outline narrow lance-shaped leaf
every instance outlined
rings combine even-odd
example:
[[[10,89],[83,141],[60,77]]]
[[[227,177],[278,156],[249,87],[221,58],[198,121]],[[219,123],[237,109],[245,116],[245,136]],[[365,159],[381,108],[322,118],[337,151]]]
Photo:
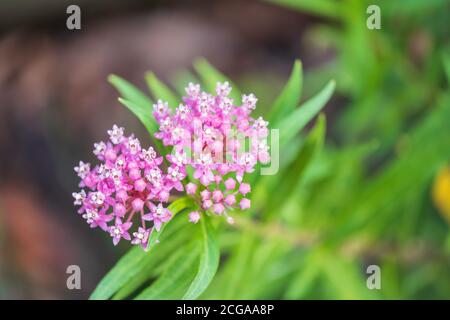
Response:
[[[101,281],[92,294],[90,299],[108,299],[118,290],[145,268],[145,264],[143,263],[147,254],[151,254],[151,251],[147,253],[142,250],[142,248],[136,247],[132,249],[123,257],[116,264]],[[192,205],[192,200],[189,198],[181,198],[172,203],[168,208],[174,216],[175,215]],[[167,224],[164,224],[160,231],[161,232],[152,232],[149,241],[148,249],[152,249],[160,236]]]
[[[255,249],[257,246],[257,238],[255,234],[249,230],[240,234],[240,238],[235,248],[228,258],[222,270],[222,273],[226,278],[223,286],[221,295],[226,299],[234,299],[238,294],[241,283],[245,281],[247,274],[252,271],[246,268],[250,262]]]
[[[164,101],[168,102],[169,106],[173,109],[177,107],[180,101],[179,97],[167,86],[161,81],[157,78],[153,72],[148,72],[146,75],[146,81],[149,88],[155,100],[160,99]]]
[[[293,110],[295,109],[299,102],[301,96],[302,82],[302,66],[300,61],[296,59],[289,79],[282,91],[275,101],[271,109],[268,119],[272,124],[275,124],[282,119]]]
[[[198,272],[186,293],[184,294],[183,299],[195,299],[203,293],[212,280],[218,268],[220,252],[215,233],[209,221],[204,217],[201,221],[201,243],[200,260]]]
[[[126,107],[136,115],[138,119],[142,122],[149,133],[152,134],[157,131],[157,125],[152,115],[151,114],[150,107],[144,107],[124,98],[118,98],[119,102]]]
[[[145,257],[145,253],[141,248],[135,247],[126,253],[110,271],[106,275],[97,286],[96,288],[89,298],[92,300],[101,300],[108,299],[118,290],[131,279],[137,275],[144,267],[142,262]]]
[[[335,87],[335,81],[330,81],[320,92],[310,99],[284,119],[280,123],[279,130],[280,128],[280,150],[287,146],[290,142],[305,126],[313,117],[319,113],[329,100],[333,92]]]
[[[448,84],[450,87],[450,54],[448,53],[444,53],[442,56],[443,63],[444,69],[447,79]]]
[[[301,260],[302,264],[296,274],[292,278],[290,283],[284,294],[284,299],[301,299],[312,289],[315,282],[320,275],[322,271],[319,267],[318,263],[315,260],[314,251],[305,257],[307,258]]]
[[[302,71],[302,66],[300,61],[296,60],[293,67],[290,78],[284,87],[282,91],[273,104],[269,115],[267,119],[271,125],[272,128],[278,128],[280,121],[293,111],[298,104],[301,96],[303,78]],[[261,179],[261,176],[257,174],[252,174],[250,178],[251,183],[254,184]],[[261,167],[258,163],[255,172],[259,172]],[[284,151],[283,153],[285,156],[287,152]],[[294,148],[290,148],[290,150],[295,149],[295,145]]]
[[[334,81],[330,81],[324,89],[297,109],[291,112],[291,115],[280,121],[279,128],[280,132],[279,143],[279,148],[284,156],[281,162],[281,168],[284,172],[284,167],[287,162],[291,162],[291,159],[296,159],[291,155],[296,155],[298,151],[303,145],[303,143],[299,143],[298,139],[294,141],[294,138],[305,126],[325,105],[331,96],[335,86]],[[265,199],[267,199],[267,184],[270,184],[273,179],[269,176],[261,178],[252,197],[256,197],[260,200],[253,201],[257,206],[264,206]],[[283,194],[278,189],[277,194]]]
[[[174,74],[172,81],[171,82],[172,84],[175,88],[177,93],[181,96],[185,96],[186,94],[185,88],[190,82],[193,83],[200,83],[200,81],[191,71],[187,70],[181,70]]]
[[[172,256],[165,270],[160,277],[159,277],[147,288],[140,293],[135,299],[179,299],[189,285],[195,275],[196,269],[198,264],[199,248],[192,243],[191,245],[185,245]]]
[[[151,254],[146,255],[145,262],[145,267],[142,271],[129,281],[119,290],[115,294],[111,299],[118,300],[125,299],[132,295],[144,283],[153,277],[159,275],[164,268],[169,258],[179,250],[182,250],[183,245],[187,243],[192,236],[192,224],[186,224],[185,217],[176,217],[162,235],[161,240],[157,247],[153,250]]]
[[[287,171],[294,184],[298,182],[307,167],[311,162],[322,147],[324,142],[326,129],[326,119],[324,114],[320,114],[314,128],[312,130],[307,137],[304,144],[300,150],[294,162]]]
[[[338,3],[332,0],[266,0],[266,1],[292,8],[304,12],[326,17],[339,19],[340,18],[339,14],[341,11]]]
[[[123,105],[133,112],[144,125],[148,132],[152,135],[158,130],[158,126],[151,112],[151,108],[148,108],[144,106],[139,105],[123,98],[119,98],[118,101]],[[156,139],[152,139],[155,146],[158,152],[162,152],[164,148],[160,140]]]
[[[139,89],[129,82],[116,75],[109,75],[108,80],[119,92],[122,97],[118,99],[120,103],[129,109],[142,123],[151,136],[158,130],[158,126],[152,114],[152,100],[148,97]],[[161,152],[163,149],[162,143],[158,139],[153,139],[157,151]]]
[[[409,146],[421,146],[421,148],[408,147],[398,156],[385,165],[385,169],[359,188],[354,196],[354,201],[348,202],[334,224],[335,228],[327,236],[324,242],[331,246],[338,246],[350,235],[354,236],[363,230],[370,228],[381,235],[384,229],[388,225],[393,227],[402,226],[409,221],[410,215],[405,215],[408,219],[400,224],[400,217],[393,215],[394,210],[398,210],[408,203],[412,194],[419,194],[428,184],[431,178],[436,174],[436,170],[442,166],[450,157],[450,127],[447,122],[450,117],[450,95],[444,94],[437,101],[424,120],[411,129],[408,133]]]
[[[321,250],[319,255],[316,256],[321,269],[326,277],[332,290],[333,288],[342,299],[374,299],[379,298],[378,291],[380,290],[367,290],[366,284],[366,280],[360,271],[358,265],[354,263],[348,258],[342,255],[338,255],[334,252],[329,252],[325,250]]]
[[[172,220],[175,215],[176,214],[184,210],[185,209],[192,207],[194,205],[194,201],[192,198],[188,197],[184,197],[175,201],[167,207],[172,213]],[[152,249],[159,239],[161,235],[167,226],[167,222],[161,226],[161,227],[159,232],[152,232],[150,236],[148,241],[147,250],[149,251]]]
[[[206,59],[201,58],[194,62],[194,69],[199,75],[204,85],[208,91],[214,93],[216,86],[217,82],[223,82],[227,81],[233,88],[230,95],[234,100],[235,105],[241,103],[241,94],[238,89],[236,85],[224,75],[210,64]]]
[[[322,148],[325,137],[326,125],[326,121],[323,113],[319,117],[315,126],[308,135],[295,158],[295,160],[287,169],[281,177],[282,184],[276,184],[276,179],[272,183],[271,188],[275,190],[272,194],[271,202],[267,204],[267,212],[270,214],[276,214],[276,208],[278,208],[280,203],[283,203],[283,199],[287,199],[292,196],[296,197],[295,193],[298,185],[306,169],[320,149]]]
[[[107,80],[118,90],[120,94],[124,99],[129,101],[143,109],[148,109],[149,115],[151,115],[151,108],[153,103],[151,99],[145,95],[142,91],[126,80],[116,75],[110,75]]]

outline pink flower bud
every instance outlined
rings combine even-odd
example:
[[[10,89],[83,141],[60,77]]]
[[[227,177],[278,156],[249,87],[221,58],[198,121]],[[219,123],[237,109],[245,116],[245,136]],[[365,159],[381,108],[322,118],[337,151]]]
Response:
[[[114,150],[110,148],[108,148],[105,153],[105,159],[109,161],[114,162],[116,160],[117,156]]]
[[[232,190],[234,189],[236,185],[236,181],[232,178],[228,178],[224,183],[227,190]]]
[[[226,164],[220,164],[218,168],[218,172],[222,175],[224,175],[228,173],[230,169],[230,167]]]
[[[223,195],[221,191],[219,190],[214,190],[212,195],[213,201],[218,202],[219,202],[223,199]]]
[[[116,192],[116,199],[120,201],[124,202],[128,199],[128,195],[126,191],[123,189],[122,189]]]
[[[93,188],[96,186],[96,179],[95,179],[93,174],[89,174],[83,179],[83,183],[88,187],[92,189]]]
[[[128,163],[128,168],[129,170],[139,168],[138,164],[134,161],[132,161]]]
[[[123,204],[119,203],[116,203],[114,206],[114,212],[117,216],[122,217],[124,216],[126,212],[126,208]]]
[[[204,190],[200,193],[201,195],[202,200],[204,201],[210,199],[211,193],[211,192],[205,189],[206,190]]]
[[[144,205],[144,200],[143,202],[140,198],[136,198],[132,201],[132,205],[133,211],[140,211],[142,210]]]
[[[270,156],[268,152],[263,152],[259,153],[259,154],[258,158],[262,164],[266,164],[270,162]]]
[[[249,184],[247,183],[242,183],[239,188],[239,192],[243,195],[245,195],[251,191],[251,188]]]
[[[250,208],[251,204],[251,201],[249,199],[245,198],[243,198],[242,200],[241,198],[240,204],[240,208],[243,210]]]
[[[145,190],[146,186],[146,182],[142,179],[139,179],[135,181],[134,186],[137,191],[141,192]]]
[[[214,213],[220,215],[224,212],[225,208],[221,203],[216,203],[215,205],[214,203],[213,209]]]
[[[197,189],[197,185],[191,182],[186,185],[186,193],[190,195],[194,195],[195,194]]]
[[[236,202],[235,196],[232,194],[230,194],[226,196],[224,202],[229,206],[231,206],[235,204]]]
[[[137,168],[133,168],[129,170],[129,176],[132,180],[136,180],[140,178],[141,178],[140,170]]]
[[[207,210],[210,208],[211,208],[212,204],[213,204],[211,200],[204,200],[203,203],[203,207],[206,211]]]
[[[170,194],[167,190],[164,190],[160,191],[160,192],[158,196],[159,201],[163,202],[167,202],[169,200]]]

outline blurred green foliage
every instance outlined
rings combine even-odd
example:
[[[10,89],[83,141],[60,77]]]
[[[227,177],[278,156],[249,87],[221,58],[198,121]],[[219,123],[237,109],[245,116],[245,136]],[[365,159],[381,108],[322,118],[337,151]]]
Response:
[[[351,294],[343,292],[346,280],[348,288],[362,276],[368,263],[376,263],[382,267],[382,291],[369,293],[372,298],[450,298],[450,259],[448,244],[450,238],[448,226],[431,204],[430,187],[438,170],[450,162],[450,79],[448,69],[450,54],[448,15],[450,2],[438,0],[426,1],[366,1],[352,0],[334,1],[272,0],[270,2],[326,18],[306,32],[311,45],[327,45],[335,54],[334,58],[305,75],[305,84],[313,87],[331,77],[336,79],[338,94],[346,101],[332,128],[332,140],[311,166],[297,189],[298,198],[292,201],[285,213],[286,224],[308,230],[314,230],[325,236],[319,246],[308,250],[308,257],[314,266],[315,251],[328,252],[331,256],[352,243],[361,247],[359,254],[353,256],[347,272],[340,275],[344,280],[328,278],[337,286],[333,291],[327,281],[327,271],[318,266],[313,270],[300,266],[294,288],[289,291],[288,298],[331,298],[366,297],[368,289],[364,288]],[[367,7],[371,4],[379,5],[381,14],[381,30],[370,30],[366,27]],[[318,287],[302,288],[301,281],[310,282],[313,273],[318,284],[322,282],[327,293],[319,293]],[[336,265],[343,259],[341,255],[336,257]]]
[[[438,0],[427,1],[291,0],[270,0],[270,2],[320,17],[319,22],[307,32],[312,45],[325,44],[333,50],[335,56],[328,62],[303,74],[301,62],[295,63],[289,80],[268,113],[272,128],[280,128],[280,172],[274,176],[253,175],[252,212],[235,213],[236,223],[232,227],[217,219],[211,219],[212,226],[187,224],[186,215],[179,214],[167,227],[160,244],[148,253],[133,249],[111,270],[91,298],[186,298],[225,299],[448,299],[450,295],[450,236],[448,224],[435,208],[430,194],[434,176],[450,159],[450,64],[448,22],[449,2]],[[176,91],[163,84],[151,72],[146,76],[152,97],[175,101],[182,86],[198,77],[205,88],[210,90],[225,77],[205,60],[199,60],[194,65],[197,76],[188,71],[179,72],[172,84]],[[120,101],[136,114],[151,132],[154,125],[150,112],[151,98],[145,97],[126,81],[113,75],[110,79],[124,98]],[[330,108],[343,104],[329,128],[322,113],[307,134],[304,126],[323,108],[333,93],[334,82],[327,79],[336,79],[337,88]],[[366,26],[366,8],[371,3],[381,7],[381,30],[369,30]],[[368,290],[366,268],[372,264],[381,266],[381,290]],[[181,213],[190,205],[178,207]],[[325,140],[326,129],[330,138]]]

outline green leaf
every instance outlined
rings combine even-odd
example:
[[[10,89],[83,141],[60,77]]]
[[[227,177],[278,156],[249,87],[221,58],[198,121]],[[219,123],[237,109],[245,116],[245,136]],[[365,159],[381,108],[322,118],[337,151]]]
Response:
[[[165,264],[176,251],[181,249],[185,243],[187,243],[192,236],[193,228],[193,224],[186,224],[186,219],[183,215],[182,217],[176,217],[165,232],[162,234],[161,241],[151,254],[147,255],[145,259],[145,268],[136,276],[125,284],[113,297],[114,300],[126,299],[134,293],[145,282],[161,273],[162,270],[165,266]]]
[[[223,74],[215,68],[204,58],[199,58],[201,59],[196,60],[193,65],[195,70],[199,75],[207,91],[214,93],[216,88],[217,82],[223,82],[227,81],[232,86],[232,90],[229,96],[234,99],[235,104],[239,104],[241,101],[241,94],[238,89],[236,85]]]
[[[292,8],[302,12],[309,13],[325,17],[340,19],[339,3],[332,0],[266,0],[266,1]]]
[[[172,212],[172,219],[178,213],[182,211],[187,208],[192,207],[194,204],[194,200],[190,197],[184,197],[175,201],[170,205],[168,206],[168,210]],[[151,250],[158,241],[161,235],[167,226],[169,224],[165,223],[161,226],[161,227],[159,232],[152,232],[149,238],[147,249],[149,251]]]
[[[335,88],[335,81],[330,81],[320,92],[310,99],[297,109],[295,110],[287,117],[280,122],[280,150],[281,150],[290,143],[293,138],[298,134],[313,117],[318,114],[325,105],[329,100]]]
[[[300,61],[296,59],[289,79],[282,91],[275,101],[270,111],[268,118],[270,122],[274,124],[283,118],[293,110],[295,109],[299,102],[301,96],[302,82],[303,81],[302,74],[302,65]]]
[[[108,80],[119,92],[121,96],[125,99],[138,106],[144,110],[148,110],[150,116],[151,114],[151,108],[153,103],[151,99],[145,95],[142,91],[126,80],[116,75],[109,75]]]
[[[291,163],[295,162],[294,166],[300,171],[298,178],[303,170],[300,166],[307,166],[305,160],[309,160],[309,156],[305,156],[309,151],[313,151],[314,147],[310,150],[310,147],[315,145],[314,141],[310,141],[306,144],[307,148],[305,149],[305,144],[301,139],[291,140],[295,134],[288,130],[296,130],[299,132],[320,110],[325,104],[331,94],[326,91],[332,84],[334,89],[334,82],[330,82],[330,84],[326,87],[317,95],[306,102],[298,109],[293,111],[294,116],[298,118],[297,123],[294,122],[293,116],[287,118],[280,124],[280,133],[279,144],[283,157],[280,161],[280,171],[278,175],[284,176],[283,172],[288,172],[286,179],[292,182],[292,177],[298,177],[292,174],[293,169]],[[265,207],[265,203],[268,198],[268,189],[277,181],[270,176],[264,176],[259,178],[258,183],[252,195],[252,203],[255,203],[255,207],[259,209]],[[316,126],[313,132],[316,132],[315,135],[325,134],[325,118],[323,118]],[[292,191],[292,186],[284,182],[283,186],[289,186],[288,192]],[[278,188],[276,194],[286,196]],[[313,136],[309,139],[315,139],[320,136]],[[275,205],[278,201],[271,201]],[[317,146],[321,147],[321,142]],[[287,148],[281,149],[286,146]]]
[[[142,122],[152,138],[153,143],[156,149],[159,153],[163,153],[164,147],[161,141],[157,139],[153,138],[153,134],[158,131],[158,125],[155,119],[151,113],[151,109],[134,103],[130,101],[126,100],[122,98],[117,99],[121,104],[125,106],[134,113],[141,122]]]
[[[198,259],[199,251],[197,246],[186,245],[175,253],[170,260],[161,276],[157,278],[153,284],[141,292],[135,299],[179,299],[191,282],[195,274],[198,263]]]
[[[160,99],[168,102],[169,106],[173,109],[177,107],[180,102],[180,100],[174,92],[161,81],[157,78],[153,72],[148,72],[146,75],[146,81],[149,88],[155,100]]]
[[[212,280],[217,270],[219,263],[220,252],[215,233],[209,221],[204,217],[201,221],[201,244],[200,262],[198,272],[186,293],[184,294],[183,299],[195,299],[203,293]]]
[[[337,299],[373,299],[377,298],[378,293],[367,289],[365,276],[360,271],[357,264],[356,264],[350,259],[341,255],[337,255],[333,252],[321,251],[318,257],[318,261],[325,276],[327,277],[330,290]]]
[[[271,190],[273,190],[271,201],[267,205],[267,212],[273,214],[280,214],[275,209],[280,207],[280,203],[287,203],[282,199],[287,199],[297,192],[297,188],[305,171],[316,155],[322,147],[325,138],[326,126],[325,114],[320,114],[315,126],[308,135],[304,143],[295,158],[295,160],[282,175],[281,181],[284,183],[280,185],[274,178],[272,181]]]
[[[131,101],[127,100],[123,98],[118,98],[119,102],[126,107],[136,115],[138,119],[142,122],[147,130],[150,134],[154,134],[158,129],[157,123],[156,122],[152,114],[151,113],[151,109],[141,105],[135,103]]]
[[[239,289],[246,278],[247,274],[253,272],[247,268],[250,262],[255,249],[257,246],[257,238],[254,233],[249,230],[249,231],[240,234],[238,242],[232,253],[227,260],[222,271],[222,276],[225,276],[225,280],[224,285],[221,289],[221,296],[224,299],[235,299],[239,293]]]
[[[185,89],[190,82],[195,83],[200,83],[200,80],[196,78],[196,77],[192,72],[188,70],[183,69],[175,73],[171,82],[180,96],[184,96],[186,93]]]
[[[301,299],[310,291],[311,291],[313,286],[321,272],[322,271],[316,260],[314,251],[306,255],[305,259],[300,260],[302,264],[299,268],[300,270],[293,276],[289,285],[284,295],[284,299]]]
[[[134,247],[123,257],[118,262],[101,281],[89,298],[94,300],[99,299],[108,299],[116,292],[132,279],[138,275],[145,267],[145,257],[152,252],[145,252],[139,247]],[[192,200],[189,198],[181,198],[172,203],[168,208],[174,216],[185,209],[192,205]],[[159,232],[153,232],[150,237],[149,242],[148,249],[152,249],[168,223],[165,223]]]
[[[443,61],[444,69],[447,79],[448,84],[450,85],[450,54],[448,53],[443,53],[442,56]]]
[[[90,297],[91,300],[100,300],[109,298],[125,284],[139,274],[144,267],[142,263],[145,257],[145,252],[140,248],[134,247],[124,256],[117,263],[100,282]]]
[[[129,109],[143,124],[151,136],[158,130],[158,125],[152,114],[152,100],[144,94],[144,93],[129,82],[116,75],[109,75],[108,80],[119,92],[122,97],[118,99],[120,103]],[[156,148],[160,153],[163,149],[162,143],[158,139],[153,139]]]
[[[324,142],[326,129],[326,119],[324,114],[320,114],[317,121],[315,126],[309,134],[306,139],[304,144],[301,148],[296,158],[296,160],[288,171],[290,176],[294,183],[298,181],[301,177],[307,167],[310,163],[314,157],[322,147]]]
[[[384,170],[380,171],[357,190],[353,196],[353,201],[347,203],[339,217],[334,223],[334,228],[324,241],[331,246],[336,246],[349,237],[369,229],[381,237],[385,235],[387,227],[393,230],[404,228],[412,218],[411,211],[417,208],[417,198],[424,193],[437,170],[447,162],[450,157],[450,127],[447,122],[450,117],[450,95],[444,94],[439,97],[424,119],[406,133],[408,144],[397,156],[384,165]],[[407,205],[411,206],[406,215],[399,215]]]

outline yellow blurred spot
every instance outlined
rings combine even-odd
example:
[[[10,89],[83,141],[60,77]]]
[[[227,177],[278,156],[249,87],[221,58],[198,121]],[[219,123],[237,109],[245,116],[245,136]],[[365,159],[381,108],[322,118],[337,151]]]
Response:
[[[450,167],[445,167],[439,171],[435,179],[432,192],[433,201],[435,205],[439,210],[444,217],[450,224]]]

